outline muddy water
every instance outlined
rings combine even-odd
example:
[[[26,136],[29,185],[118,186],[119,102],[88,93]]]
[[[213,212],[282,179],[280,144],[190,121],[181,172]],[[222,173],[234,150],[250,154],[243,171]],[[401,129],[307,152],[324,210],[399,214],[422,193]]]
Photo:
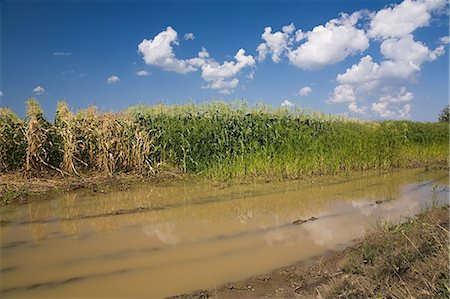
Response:
[[[380,218],[397,221],[435,203],[448,202],[448,175],[447,171],[427,172],[420,170],[404,170],[384,173],[368,172],[337,178],[318,177],[312,181],[297,181],[227,186],[205,182],[138,185],[127,191],[104,194],[89,191],[73,192],[25,205],[12,205],[0,208],[1,223],[1,297],[44,297],[48,298],[77,297],[162,297],[220,285],[270,271],[276,268],[341,249],[373,227]]]

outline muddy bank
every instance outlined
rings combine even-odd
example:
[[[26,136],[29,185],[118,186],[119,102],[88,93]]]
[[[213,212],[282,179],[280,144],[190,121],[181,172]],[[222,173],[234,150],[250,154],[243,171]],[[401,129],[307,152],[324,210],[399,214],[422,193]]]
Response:
[[[317,258],[306,263],[302,262],[291,266],[281,268],[267,274],[255,276],[245,280],[226,284],[215,289],[201,290],[192,293],[175,296],[169,298],[271,298],[354,298],[371,297],[394,298],[412,297],[419,298],[446,298],[450,297],[448,260],[449,224],[449,210],[447,206],[433,208],[401,224],[384,224],[365,237],[339,252],[330,253],[323,257]]]
[[[62,176],[58,174],[53,175],[49,175],[33,178],[29,178],[19,171],[14,173],[8,173],[0,174],[0,206],[12,203],[19,203],[23,204],[33,200],[60,193],[82,189],[92,190],[94,192],[105,193],[113,191],[120,191],[127,190],[135,184],[146,182],[158,182],[180,178],[181,174],[174,172],[168,172],[162,173],[157,176],[149,176],[143,177],[132,173],[117,174],[113,176],[108,176],[94,173],[81,176]]]
[[[53,194],[81,189],[86,189],[101,193],[127,190],[135,184],[149,182],[158,183],[182,179],[194,180],[207,179],[199,175],[187,175],[178,170],[173,170],[169,171],[162,171],[155,175],[151,176],[142,176],[131,173],[122,173],[111,176],[95,173],[86,174],[81,176],[62,176],[57,173],[44,175],[40,177],[28,178],[23,172],[4,173],[0,173],[0,206],[12,203],[24,203]],[[344,178],[356,173],[361,173],[361,171],[347,171],[334,175],[312,175],[301,178],[290,178],[290,180],[297,179],[307,179],[313,181],[317,178],[334,180],[338,177]],[[449,169],[447,163],[434,163],[429,165],[419,164],[408,168],[415,169],[422,169],[425,171],[434,171],[444,169]],[[262,181],[267,182],[272,181],[265,178],[255,178],[240,179],[239,184]],[[216,181],[217,186],[227,186],[232,181]],[[377,171],[384,172],[397,171],[404,168],[393,168]]]

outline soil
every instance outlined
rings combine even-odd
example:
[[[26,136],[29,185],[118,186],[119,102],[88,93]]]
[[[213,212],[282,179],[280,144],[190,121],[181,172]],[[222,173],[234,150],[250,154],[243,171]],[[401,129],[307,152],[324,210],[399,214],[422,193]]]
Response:
[[[193,180],[201,178],[201,176],[183,174],[183,172],[177,169],[168,169],[157,172],[157,174],[150,176],[143,176],[132,173],[120,173],[109,176],[100,173],[92,172],[85,173],[80,176],[62,176],[55,171],[46,173],[38,177],[29,178],[24,172],[0,173],[0,206],[12,203],[25,203],[35,199],[42,198],[42,195],[47,195],[57,192],[71,191],[79,189],[89,189],[98,192],[103,192],[127,190],[135,183],[168,181],[176,179],[184,179]],[[438,169],[449,169],[447,162],[438,162],[430,165],[424,164],[418,164],[406,168],[424,168],[425,171],[432,171]],[[240,184],[261,180],[257,178],[250,178],[247,180],[241,180]],[[226,186],[227,182],[220,182],[215,182],[220,186]],[[272,181],[263,179],[262,181],[268,182]],[[316,177],[321,175],[313,175]]]
[[[44,195],[46,196],[60,192],[65,192],[80,189],[87,189],[96,192],[107,193],[105,192],[128,190],[134,184],[150,181],[157,182],[176,179],[182,176],[178,173],[172,172],[160,173],[156,176],[149,176],[143,177],[132,173],[116,174],[113,176],[106,176],[102,174],[90,173],[80,176],[67,176],[63,177],[58,174],[51,175],[47,174],[40,177],[32,178],[27,177],[22,173],[16,172],[14,173],[6,173],[0,174],[0,206],[13,203],[24,204],[32,200],[40,199]]]
[[[229,283],[216,289],[200,290],[187,294],[170,297],[168,298],[175,299],[202,298],[272,298],[320,298],[320,292],[319,287],[331,279],[345,275],[341,268],[347,261],[350,255],[355,252],[356,246],[350,246],[339,252],[334,252],[322,257],[316,258],[307,262],[300,262],[293,265],[278,269],[266,274],[255,276],[245,280]]]

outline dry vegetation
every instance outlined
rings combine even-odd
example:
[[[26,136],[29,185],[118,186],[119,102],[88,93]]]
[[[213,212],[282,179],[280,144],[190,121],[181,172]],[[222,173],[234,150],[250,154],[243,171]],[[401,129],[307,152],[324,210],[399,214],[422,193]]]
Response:
[[[450,294],[449,281],[449,234],[448,207],[444,208],[436,208],[430,212],[425,212],[416,219],[412,219],[402,224],[386,224],[381,226],[378,231],[364,238],[357,250],[352,254],[347,262],[343,266],[343,275],[337,278],[331,279],[327,285],[321,288],[328,298],[342,297],[347,298],[376,297],[389,298],[449,298]]]

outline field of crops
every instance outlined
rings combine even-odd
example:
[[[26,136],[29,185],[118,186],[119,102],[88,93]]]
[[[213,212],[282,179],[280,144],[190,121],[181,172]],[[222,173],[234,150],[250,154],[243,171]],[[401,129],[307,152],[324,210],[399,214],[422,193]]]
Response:
[[[42,109],[34,99],[27,102],[27,115],[25,120],[19,119],[11,110],[0,108],[0,172],[23,170],[28,176],[37,176],[49,172],[58,172],[62,175],[79,175],[91,172],[98,172],[110,175],[120,172],[134,172],[145,175],[157,173],[162,170],[175,170],[179,172],[197,174],[218,179],[250,177],[279,178],[294,178],[312,174],[335,173],[342,171],[414,166],[420,163],[433,163],[439,161],[448,161],[449,149],[449,127],[447,123],[425,123],[402,121],[370,122],[359,121],[296,110],[276,109],[261,105],[250,108],[244,103],[232,103],[216,102],[200,105],[189,104],[177,106],[134,106],[121,113],[99,113],[94,106],[73,113],[63,101],[59,103],[53,124],[45,119]]]

